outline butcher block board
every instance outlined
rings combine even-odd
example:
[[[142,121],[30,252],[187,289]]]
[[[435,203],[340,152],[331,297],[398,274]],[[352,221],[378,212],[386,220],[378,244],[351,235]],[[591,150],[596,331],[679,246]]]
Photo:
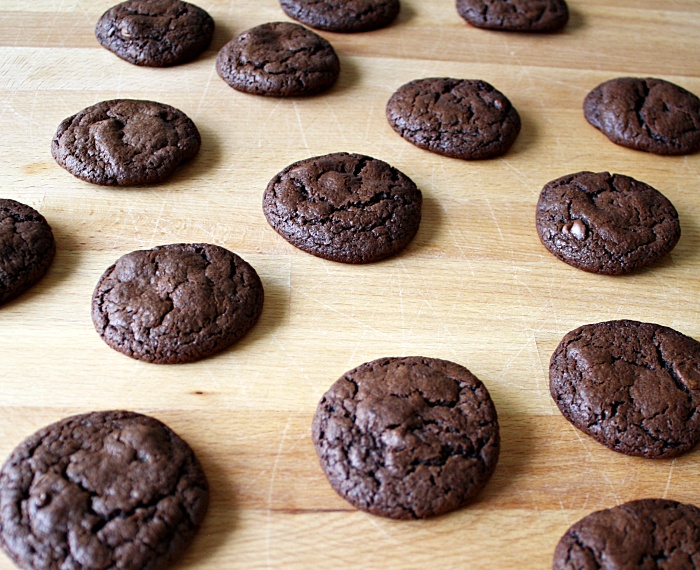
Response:
[[[213,45],[195,62],[169,69],[137,68],[98,46],[92,28],[112,0],[0,0],[0,195],[37,207],[54,227],[58,254],[47,276],[29,292],[0,308],[0,456],[5,457],[26,435],[69,414],[122,407],[158,417],[188,441],[202,462],[211,486],[210,508],[202,529],[176,569],[285,568],[420,568],[547,569],[559,536],[576,520],[594,510],[645,497],[663,497],[700,504],[700,449],[673,460],[644,460],[613,453],[575,430],[559,413],[548,393],[548,359],[565,333],[583,324],[625,318],[661,323],[700,339],[700,156],[662,157],[615,146],[583,119],[582,102],[587,92],[604,80],[626,75],[662,77],[700,94],[700,1],[570,0],[571,19],[564,32],[548,35],[498,33],[472,28],[458,17],[452,0],[403,0],[400,18],[387,29],[352,35],[323,33],[340,56],[342,70],[338,84],[322,96],[286,100],[246,95],[232,90],[215,74],[215,56],[228,40],[256,24],[287,19],[276,0],[198,1],[217,21]],[[320,469],[310,437],[311,421],[319,398],[344,371],[381,356],[420,355],[448,359],[466,366],[488,386],[498,411],[503,445],[496,473],[475,503],[451,514],[427,521],[391,521],[356,511],[332,491]],[[265,286],[265,306],[259,323],[240,343],[216,356],[187,365],[154,365],[135,361],[108,348],[94,331],[90,316],[90,296],[101,273],[125,252],[174,242],[211,242],[238,253],[256,268]],[[351,266],[321,260],[293,248],[268,226],[261,211],[261,195],[271,177],[293,161],[335,151],[361,152],[389,162],[412,178],[424,194],[423,219],[416,239],[401,255],[373,265]],[[651,268],[622,278],[587,274],[558,261],[541,246],[534,225],[535,204],[544,183],[580,169],[628,174],[661,190],[679,210],[683,236],[672,254]],[[180,108],[194,120],[202,135],[201,153],[163,185],[126,189],[98,187],[78,180],[54,164],[49,141],[62,119],[96,102],[119,97],[154,99]],[[394,90],[408,80],[433,76],[484,79],[506,93],[522,116],[522,133],[504,157],[474,163],[422,152],[396,135],[385,120],[384,105]],[[14,567],[0,554],[0,570]]]

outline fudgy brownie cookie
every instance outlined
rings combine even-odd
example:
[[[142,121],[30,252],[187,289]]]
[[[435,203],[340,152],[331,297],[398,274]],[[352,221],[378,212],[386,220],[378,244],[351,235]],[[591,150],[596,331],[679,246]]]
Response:
[[[552,32],[560,29],[565,26],[569,18],[568,7],[565,0],[457,0],[456,7],[460,16],[473,26],[493,30],[523,32]]]
[[[553,255],[570,265],[591,272],[612,275],[624,274],[653,263],[671,251],[680,238],[680,226],[677,212],[669,200],[651,186],[627,176],[607,173],[580,172],[559,178],[545,185],[539,197],[536,214],[536,226],[541,242]]]
[[[498,459],[500,443],[496,410],[484,385],[464,367],[448,361],[422,357],[380,358],[345,373],[325,394],[319,404],[313,421],[312,436],[322,467],[332,487],[355,507],[373,514],[398,519],[416,519],[439,515],[456,509],[473,500],[494,472]]]
[[[190,447],[168,427],[154,418],[125,411],[105,411],[73,416],[43,428],[22,442],[11,454],[0,471],[0,545],[17,565],[27,570],[92,569],[121,568],[153,570],[168,567],[190,542],[206,513],[208,501],[208,485],[204,474]]]
[[[677,155],[693,153],[700,150],[700,98],[679,86],[664,80],[653,78],[622,77],[607,81],[594,88],[585,98],[583,107],[586,120],[606,135],[612,142],[626,147],[663,155]]]
[[[505,96],[485,81],[444,78],[429,78],[411,81],[397,89],[386,105],[386,116],[393,129],[404,138],[420,148],[451,157],[463,159],[486,159],[504,154],[514,142],[521,128],[520,116]]]
[[[52,154],[58,164],[80,179],[94,184],[128,186],[161,182],[169,177],[178,165],[194,157],[199,151],[201,139],[196,126],[184,113],[170,106],[152,101],[117,99],[95,104],[66,119],[60,124],[52,141]]]
[[[560,540],[555,550],[552,568],[556,570],[645,569],[685,570],[700,567],[700,509],[692,505],[679,503],[675,501],[658,499],[644,499],[626,503],[613,508],[595,512],[585,517],[570,527]]]
[[[672,329],[655,324],[621,320],[582,326],[564,336],[550,360],[550,392],[561,412],[573,425],[610,449],[624,454],[649,458],[664,458],[679,455],[693,448],[700,438],[700,343]]]
[[[347,263],[370,263],[394,255],[406,247],[418,231],[421,217],[422,193],[408,177],[383,161],[362,155],[346,153],[334,153],[300,161],[290,165],[272,179],[266,188],[263,199],[263,210],[268,223],[283,237],[294,246],[306,252],[329,260]]]
[[[135,359],[157,363],[180,363],[194,361],[222,350],[240,339],[257,321],[262,310],[264,293],[261,281],[253,268],[238,256],[224,248],[209,244],[173,244],[133,252],[123,256],[102,275],[93,294],[92,317],[96,330],[109,346]]]
[[[285,22],[271,22],[248,30],[226,44],[219,52],[216,63],[217,71],[223,80],[236,90],[253,94],[280,97],[302,96],[314,94],[330,88],[339,76],[340,66],[338,58],[331,44],[315,33],[297,24]]]
[[[29,206],[10,199],[0,199],[0,304],[7,302],[24,292],[44,276],[55,256],[55,240],[49,224],[41,214]]]
[[[157,67],[176,65],[193,59],[208,47],[211,41],[214,29],[214,21],[206,11],[192,4],[178,0],[128,0],[111,8],[103,14],[97,23],[95,30],[96,37],[101,45],[123,59],[137,65]]]
[[[394,20],[400,11],[400,0],[280,0],[281,7],[288,16],[314,28],[326,31],[348,33],[367,31],[386,26]]]

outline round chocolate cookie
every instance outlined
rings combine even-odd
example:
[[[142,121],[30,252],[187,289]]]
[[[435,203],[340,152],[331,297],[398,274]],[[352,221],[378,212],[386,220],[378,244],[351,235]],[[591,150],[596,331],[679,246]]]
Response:
[[[446,156],[463,159],[486,159],[504,154],[511,146],[519,133],[521,126],[519,114],[504,95],[485,81],[444,78],[430,78],[411,81],[394,92],[386,105],[386,116],[393,129],[405,139],[420,148]]]
[[[154,418],[125,411],[105,411],[73,416],[43,428],[22,442],[11,454],[0,471],[0,545],[17,565],[26,570],[92,569],[122,568],[151,570],[168,567],[190,542],[206,513],[208,501],[208,485],[204,474],[190,447],[169,428]]]
[[[51,228],[43,216],[31,207],[11,199],[0,199],[0,305],[20,295],[43,277],[54,259],[55,253],[55,242]]]
[[[692,505],[661,499],[644,499],[626,503],[613,508],[595,512],[585,517],[570,527],[560,540],[555,550],[552,570],[647,569],[685,570],[700,567],[700,509]]]
[[[52,141],[52,155],[58,164],[80,179],[95,184],[125,186],[157,183],[167,179],[178,165],[194,157],[199,151],[201,139],[196,126],[184,113],[168,105],[150,101],[118,99],[95,104],[66,119],[60,124]]]
[[[217,72],[225,82],[238,91],[260,95],[284,97],[311,95],[330,88],[339,76],[340,66],[338,58],[330,43],[315,33],[297,24],[285,22],[273,22],[254,27],[227,43],[219,52],[216,63]]]
[[[539,197],[536,214],[536,226],[541,241],[553,255],[570,265],[589,272],[611,275],[625,274],[653,263],[671,251],[680,238],[680,226],[677,212],[669,200],[651,186],[627,176],[607,173],[580,172],[559,178],[545,185]]]
[[[569,18],[568,7],[565,0],[457,0],[456,5],[459,15],[471,25],[480,28],[503,31],[528,32],[551,32],[556,31],[564,27]]]
[[[357,154],[335,153],[299,161],[287,167],[270,181],[263,195],[263,210],[268,223],[283,237],[294,246],[310,254],[334,261],[349,263],[370,263],[394,255],[406,247],[417,233],[421,218],[422,194],[410,178],[381,160]]]
[[[368,31],[384,27],[391,23],[396,17],[400,10],[400,0],[280,0],[281,7],[288,16],[316,29],[334,32],[349,33]]]
[[[323,469],[334,490],[358,509],[374,514],[396,519],[417,519],[439,515],[461,507],[475,498],[494,472],[499,455],[500,441],[496,410],[484,385],[464,367],[448,361],[422,357],[380,358],[345,373],[325,394],[319,404],[313,421],[312,438]]]
[[[225,349],[241,338],[257,322],[262,310],[264,293],[261,281],[253,268],[238,256],[224,248],[208,244],[171,244],[125,254],[102,275],[92,296],[92,319],[97,332],[110,347],[135,359],[162,364],[191,362]]]
[[[102,15],[95,28],[95,34],[100,44],[123,59],[137,65],[156,67],[176,65],[193,59],[206,49],[210,43],[214,32],[214,21],[206,11],[192,4],[178,0],[128,0],[111,8]]]
[[[649,458],[664,458],[679,455],[693,448],[700,438],[700,343],[672,329],[655,324],[621,320],[582,326],[564,336],[550,360],[550,392],[561,412],[573,425],[610,449],[624,454]]]
[[[627,147],[662,155],[676,155],[689,154],[700,150],[700,100],[697,96],[677,85],[660,79],[624,77],[607,81],[593,89],[585,98],[583,107],[586,120],[606,135],[612,142]]]

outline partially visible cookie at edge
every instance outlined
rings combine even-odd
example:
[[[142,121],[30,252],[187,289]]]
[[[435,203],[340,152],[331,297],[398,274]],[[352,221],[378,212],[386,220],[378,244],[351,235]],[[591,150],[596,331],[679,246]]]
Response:
[[[159,183],[169,178],[178,166],[197,155],[202,140],[195,125],[182,111],[165,104],[145,100],[115,99],[101,102],[86,108],[61,122],[51,144],[52,155],[58,164],[80,179],[94,184],[116,186],[129,186]]]
[[[591,513],[571,526],[561,538],[554,552],[552,570],[647,568],[682,569],[697,568],[700,560],[700,509],[693,505],[662,499],[642,499],[628,502],[612,508]]]
[[[597,173],[585,171],[564,176],[547,183],[541,191],[536,210],[536,226],[541,242],[554,256],[570,265],[589,272],[611,275],[625,274],[654,263],[669,253],[682,235],[677,211],[669,200],[653,187],[627,176],[605,172]]]
[[[177,0],[128,0],[114,6],[105,12],[98,21],[95,28],[95,35],[101,45],[121,58],[136,65],[156,67],[172,66],[192,60],[209,46],[214,33],[214,21],[206,11],[193,4]]]
[[[568,7],[565,0],[457,0],[456,5],[459,15],[470,24],[476,27],[493,30],[519,32],[552,32],[557,31],[564,27],[568,21],[569,17]]]
[[[661,79],[651,78],[621,77],[604,82],[589,92],[584,101],[583,107],[585,119],[613,142],[621,146],[662,155],[683,155],[700,151],[700,98],[680,86]]]
[[[315,94],[328,89],[336,82],[340,71],[340,62],[331,44],[316,33],[298,24],[286,22],[273,22],[257,26],[244,32],[226,44],[219,52],[216,63],[217,72],[223,80],[236,90],[252,94],[279,97],[303,96]]]
[[[270,181],[263,195],[263,212],[270,226],[292,245],[310,254],[330,260],[346,263],[372,263],[396,254],[407,246],[417,233],[421,221],[422,194],[410,178],[385,162],[368,156],[349,153],[332,153],[299,161],[285,168]]]
[[[208,484],[202,468],[189,445],[163,423],[151,417],[131,412],[114,410],[88,413],[69,417],[43,428],[27,438],[14,449],[0,470],[0,546],[18,566],[26,570],[91,569],[103,568],[158,569],[170,567],[192,540],[206,513],[208,502]]]
[[[263,286],[256,272],[247,262],[225,248],[209,244],[171,244],[125,254],[103,273],[93,293],[92,318],[96,331],[111,348],[135,359],[160,364],[175,364],[195,361],[225,349],[243,337],[257,321],[262,311],[264,295]]]
[[[469,160],[490,158],[502,155],[511,147],[520,131],[521,123],[518,113],[506,96],[485,81],[447,78],[427,78],[412,81],[398,88],[391,96],[386,106],[387,121],[399,135],[420,148],[449,157]]]
[[[562,415],[577,428],[605,446],[619,453],[653,459],[674,457],[690,450],[700,441],[700,342],[668,327],[625,319],[581,326],[565,335],[552,355],[549,368],[550,392]]]
[[[42,215],[31,207],[11,199],[0,199],[0,305],[20,295],[43,277],[54,259],[56,247],[51,227]]]
[[[440,515],[459,508],[474,500],[493,474],[498,460],[500,439],[496,410],[485,385],[463,366],[444,360],[422,357],[380,358],[361,365],[346,373],[331,386],[319,403],[313,420],[312,437],[322,468],[334,490],[355,507],[372,514],[397,519],[420,519]]]
[[[400,0],[280,0],[281,7],[288,16],[315,29],[344,33],[351,33],[369,31],[387,26],[395,19],[400,10]]]

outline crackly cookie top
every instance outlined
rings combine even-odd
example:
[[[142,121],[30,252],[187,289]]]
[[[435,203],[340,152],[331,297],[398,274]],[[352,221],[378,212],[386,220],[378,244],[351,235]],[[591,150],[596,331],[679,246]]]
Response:
[[[567,22],[569,17],[568,8],[565,0],[457,0],[457,10],[461,17],[475,27],[495,30],[521,32],[551,32],[561,29]]]
[[[280,0],[281,7],[288,16],[316,29],[334,32],[348,33],[368,31],[386,26],[394,20],[400,11],[400,0]]]
[[[104,411],[72,416],[42,429],[22,442],[11,454],[0,471],[0,545],[17,565],[27,570],[89,569],[96,570],[111,568],[152,569],[166,567],[187,546],[205,516],[208,500],[208,486],[203,471],[189,446],[169,428],[154,418],[126,411]]]
[[[536,212],[536,227],[543,245],[558,258],[573,266],[590,272],[613,275],[625,274],[653,263],[670,252],[679,240],[681,231],[677,212],[669,200],[653,187],[627,176],[607,173],[580,172],[561,177],[545,185],[540,195]]]
[[[224,349],[240,339],[257,321],[263,307],[263,290],[261,281],[253,268],[237,255],[221,247],[209,244],[172,244],[134,252],[124,255],[102,275],[93,294],[92,315],[94,326],[105,342],[114,349],[136,359],[157,363],[178,363],[194,361]]]
[[[592,90],[584,100],[584,114],[589,123],[605,134],[611,141],[623,146],[662,155],[677,155],[693,153],[700,150],[700,98],[679,86],[664,80],[653,78],[622,77],[606,81]]]
[[[325,394],[319,404],[313,421],[312,436],[323,469],[332,487],[355,507],[373,514],[398,519],[426,518],[457,509],[472,500],[484,486],[494,471],[498,458],[500,441],[496,410],[484,385],[465,368],[449,361],[420,357],[384,358],[366,363],[344,374]]]
[[[555,550],[552,568],[556,570],[584,570],[641,568],[675,570],[687,570],[700,568],[700,509],[692,505],[679,503],[671,500],[653,499],[642,499],[592,513],[571,526],[560,540]]]
[[[300,161],[287,167],[269,182],[263,198],[263,210],[269,224],[290,243],[302,250],[323,258],[346,263],[367,263],[380,260],[395,254],[404,249],[417,233],[421,217],[422,193],[407,176],[383,161],[362,155],[346,153],[333,153]]]
[[[411,81],[397,89],[386,104],[386,115],[389,123],[398,134],[420,148],[455,158],[466,159],[486,159],[504,154],[514,142],[520,130],[521,124],[519,115],[506,96],[486,82],[479,80],[466,80],[447,78],[430,78]]]
[[[622,320],[586,325],[566,334],[552,355],[550,363],[550,392],[561,412],[573,425],[612,450],[629,455],[656,458],[672,457],[691,450],[700,438],[700,343],[670,328],[650,323]]]
[[[212,38],[214,29],[214,21],[206,11],[192,4],[178,0],[128,0],[112,7],[103,14],[97,23],[95,33],[100,44],[123,59],[137,65],[159,67],[174,65],[186,62],[194,58],[207,48]]]
[[[82,180],[96,184],[126,186],[157,183],[167,179],[179,164],[193,158],[199,151],[201,139],[196,126],[184,113],[170,106],[152,101],[117,99],[95,104],[66,119],[60,124],[52,141],[52,154],[57,163]]]
[[[312,31],[297,24],[285,22],[273,22],[258,26],[246,31],[225,45],[219,52],[216,64],[219,75],[234,89],[252,94],[282,97],[309,95],[325,90],[332,86],[338,78],[340,67],[339,59],[330,43]]]
[[[54,259],[55,251],[55,243],[52,231],[46,219],[34,209],[22,203],[8,199],[0,199],[0,304],[16,297],[33,285],[45,274]]]

